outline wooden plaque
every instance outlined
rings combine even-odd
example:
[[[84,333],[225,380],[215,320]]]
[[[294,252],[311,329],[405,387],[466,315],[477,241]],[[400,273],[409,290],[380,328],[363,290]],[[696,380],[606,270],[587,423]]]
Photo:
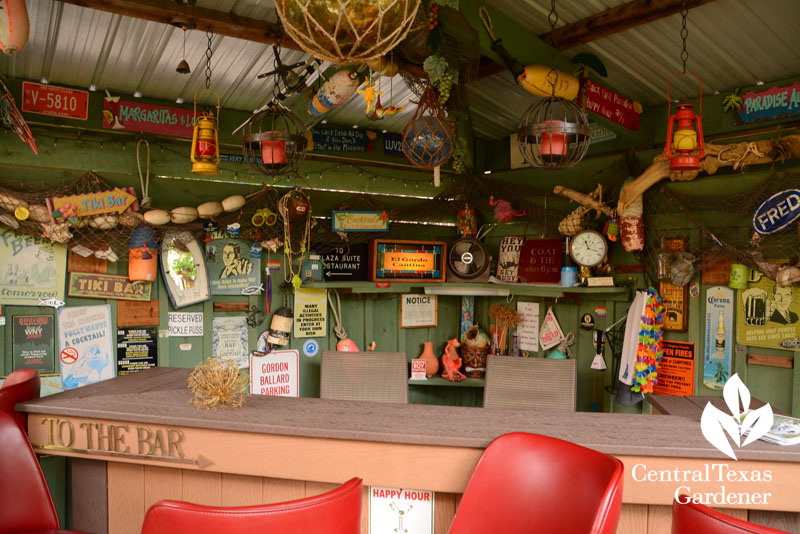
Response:
[[[117,304],[117,327],[130,327],[155,326],[159,325],[159,299],[155,299],[148,301],[134,301],[120,300]]]
[[[131,282],[126,275],[114,275],[91,273],[72,272],[69,277],[68,284],[68,295],[74,297],[126,300],[151,301],[152,282]]]
[[[408,282],[444,282],[446,277],[447,243],[440,241],[412,241],[406,240],[372,239],[370,243],[370,264],[369,275],[371,281]]]
[[[663,328],[665,331],[682,332],[686,332],[688,325],[688,284],[684,286],[678,286],[668,282],[659,282],[659,293],[663,299],[663,304],[664,308],[663,313]]]
[[[76,272],[106,274],[107,272],[107,260],[95,257],[94,255],[84,257],[70,250],[68,253],[68,272]]]
[[[680,252],[686,250],[688,246],[689,241],[688,237],[666,237],[662,239],[662,247],[674,253]]]
[[[728,285],[730,276],[730,268],[734,260],[730,257],[726,255],[716,254],[704,254],[701,280],[703,284],[716,285]]]

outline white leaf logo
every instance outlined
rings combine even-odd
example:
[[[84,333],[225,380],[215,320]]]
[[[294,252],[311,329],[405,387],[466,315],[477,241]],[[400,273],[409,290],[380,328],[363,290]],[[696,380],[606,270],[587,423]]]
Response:
[[[727,414],[715,407],[709,402],[704,409],[701,419],[701,430],[707,441],[731,459],[738,460],[727,438],[726,432],[737,447],[745,446],[763,436],[771,429],[773,422],[773,413],[770,405],[766,404],[758,409],[749,411],[750,393],[736,373],[726,383],[723,390],[723,398],[732,415]],[[747,434],[746,438],[742,444],[740,439]],[[745,414],[742,422],[742,414]]]

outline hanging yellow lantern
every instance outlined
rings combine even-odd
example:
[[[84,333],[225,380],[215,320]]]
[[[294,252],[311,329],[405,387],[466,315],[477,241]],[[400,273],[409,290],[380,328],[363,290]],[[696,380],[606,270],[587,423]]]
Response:
[[[218,174],[218,166],[220,161],[218,137],[220,105],[220,99],[216,92],[208,88],[198,88],[195,93],[194,98],[193,132],[190,158],[192,162],[192,172],[197,174],[212,175]],[[212,111],[197,113],[197,95],[202,89],[213,93],[217,100],[217,110],[216,117]]]

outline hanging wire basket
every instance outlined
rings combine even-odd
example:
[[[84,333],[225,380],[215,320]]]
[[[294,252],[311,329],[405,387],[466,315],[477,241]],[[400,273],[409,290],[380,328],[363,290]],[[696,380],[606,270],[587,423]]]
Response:
[[[452,122],[448,121],[445,113],[440,104],[438,94],[434,88],[427,88],[420,99],[419,105],[412,118],[403,131],[403,151],[406,157],[415,165],[427,169],[431,169],[447,162],[453,152],[456,140],[455,129]]]
[[[274,176],[296,172],[305,157],[305,149],[306,145],[305,128],[300,119],[286,107],[279,103],[272,103],[265,109],[255,114],[245,123],[243,133],[243,155],[248,165],[258,173]]]
[[[583,159],[588,149],[590,142],[590,129],[586,114],[574,102],[558,97],[552,96],[540,100],[528,109],[521,119],[518,131],[518,142],[520,151],[525,161],[535,168],[550,169],[561,169],[571,167]]]
[[[287,33],[300,47],[313,56],[337,64],[350,64],[365,61],[384,55],[406,37],[418,10],[421,0],[276,0],[276,10]]]

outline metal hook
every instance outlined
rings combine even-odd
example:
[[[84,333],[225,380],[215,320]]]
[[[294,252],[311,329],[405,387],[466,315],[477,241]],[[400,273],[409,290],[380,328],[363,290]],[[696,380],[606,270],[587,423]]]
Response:
[[[263,312],[255,305],[252,305],[248,313],[246,321],[248,326],[252,328],[257,327],[261,320],[259,320],[258,315]]]

